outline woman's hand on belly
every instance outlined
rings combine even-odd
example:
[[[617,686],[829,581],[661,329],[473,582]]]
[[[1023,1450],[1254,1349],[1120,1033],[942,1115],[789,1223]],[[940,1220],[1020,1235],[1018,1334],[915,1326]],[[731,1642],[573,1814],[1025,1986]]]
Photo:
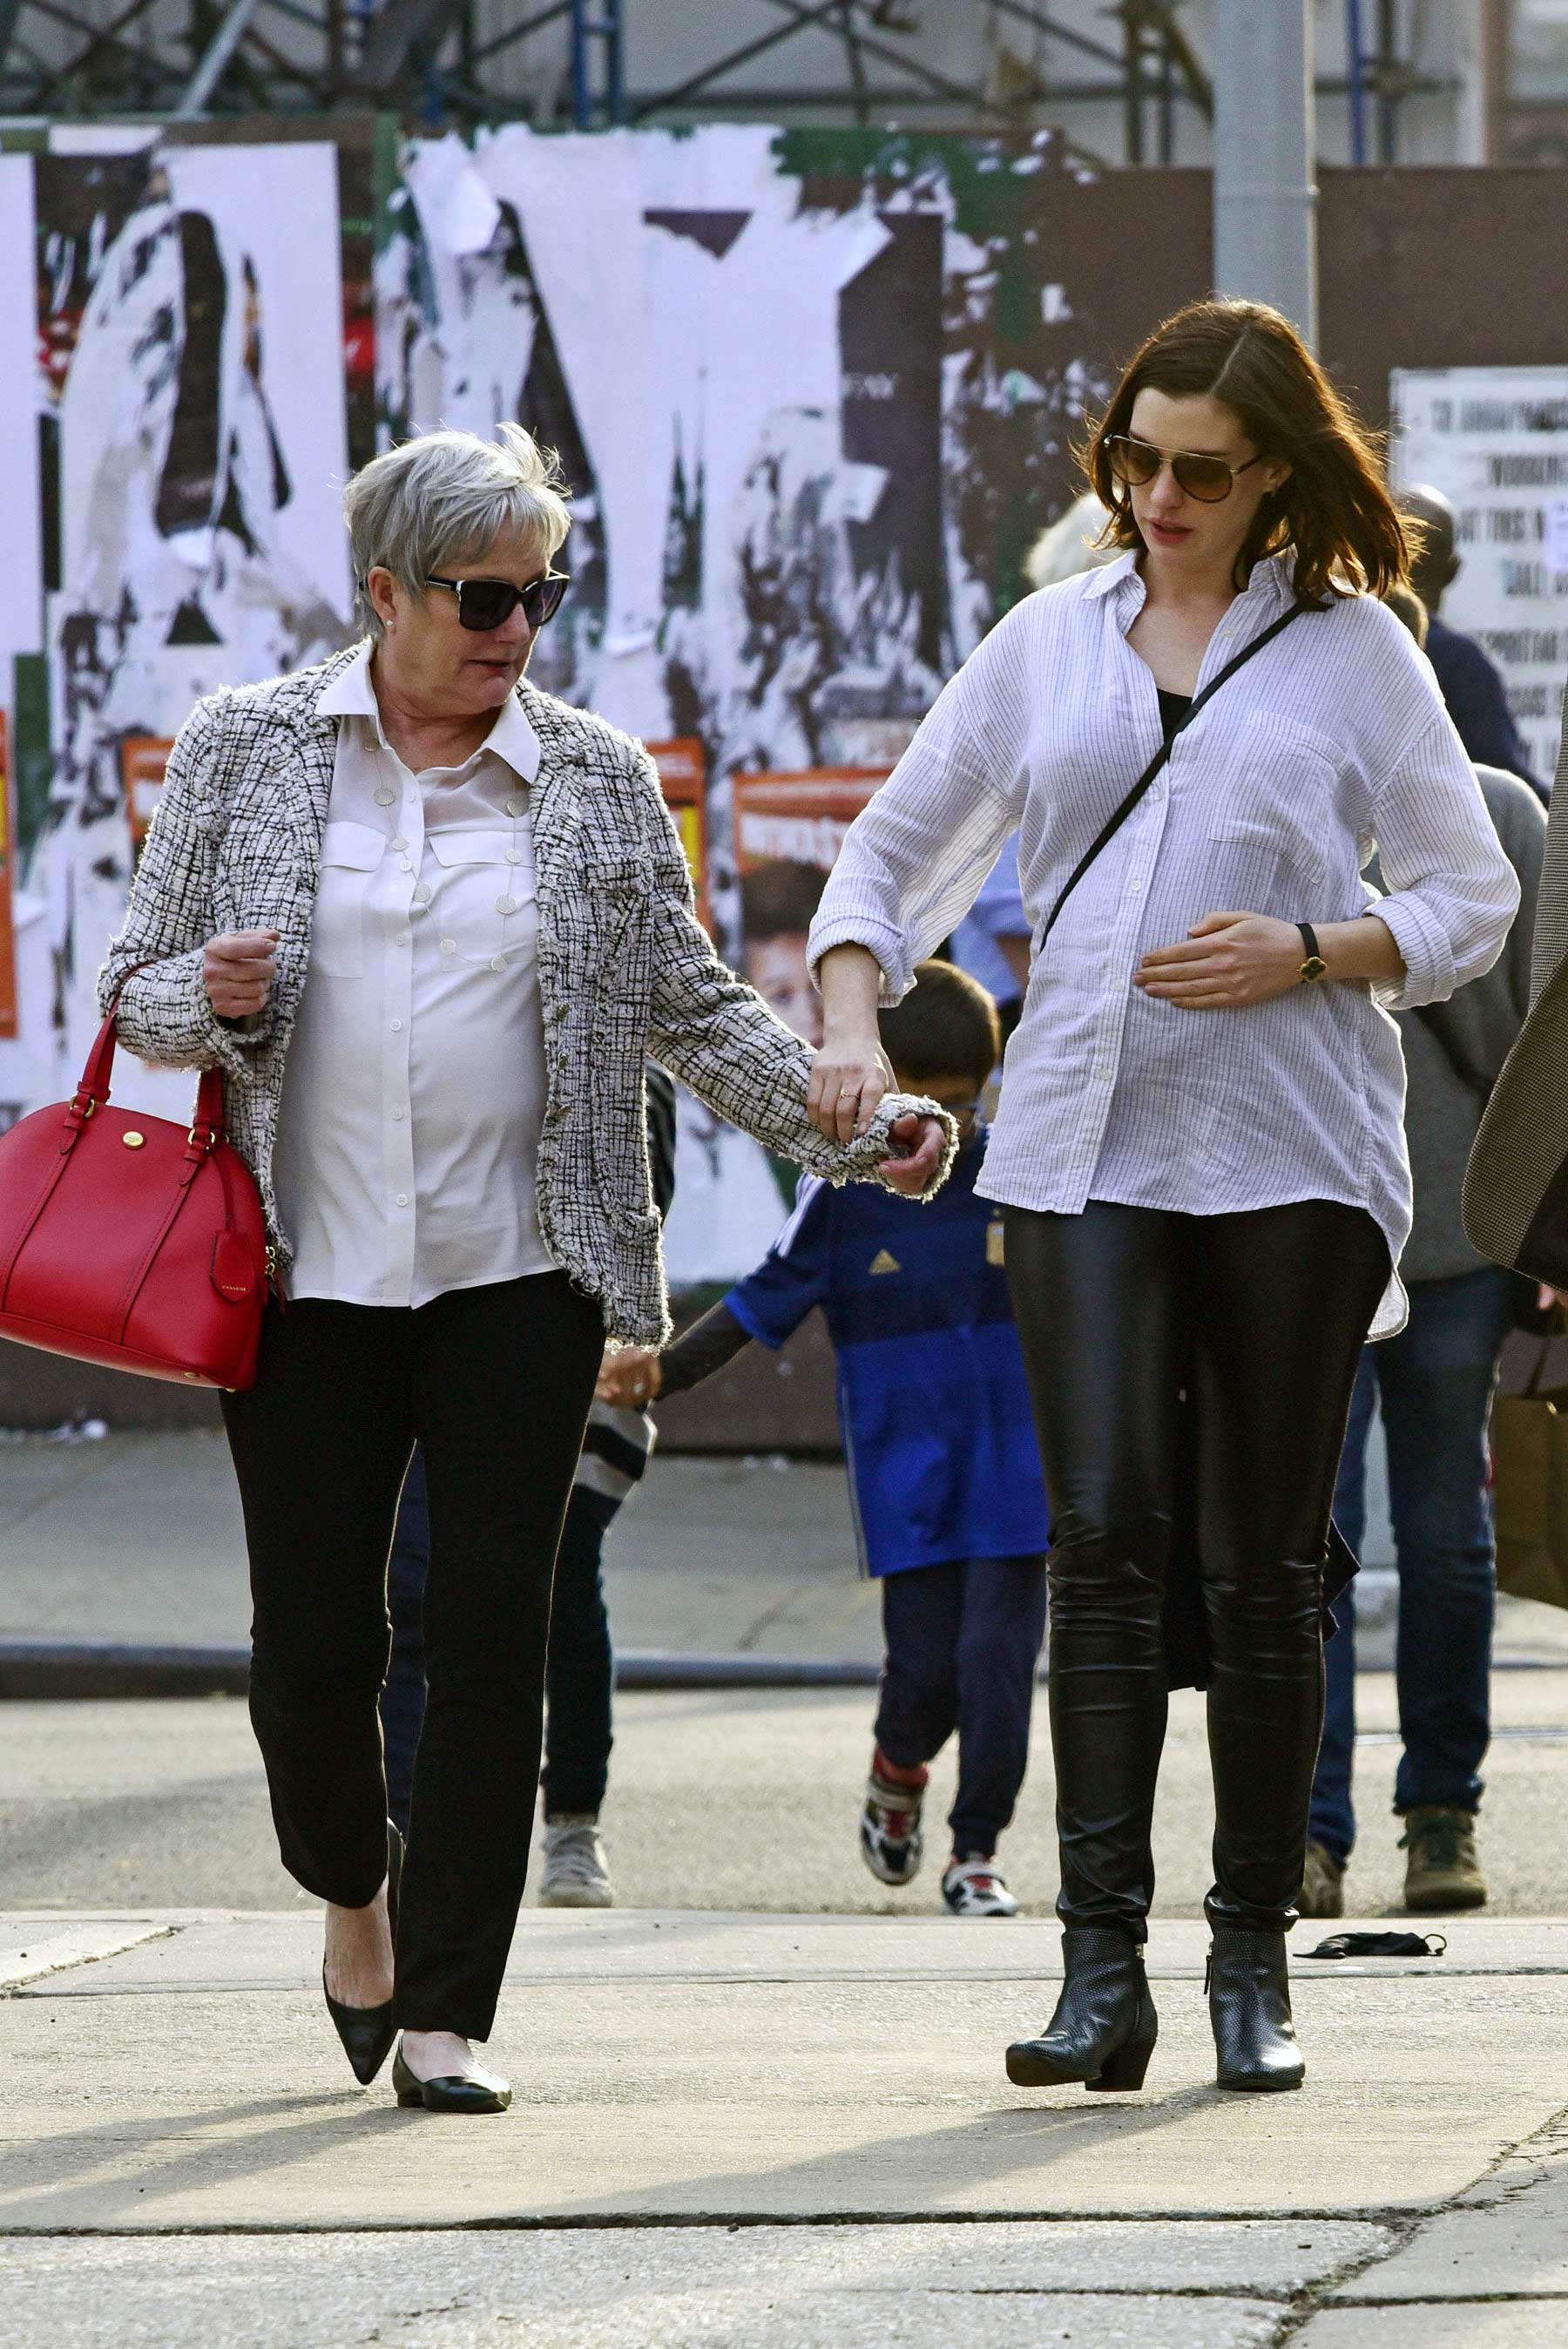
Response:
[[[1298,926],[1283,920],[1243,912],[1215,912],[1192,927],[1186,941],[1147,952],[1135,975],[1133,983],[1147,995],[1193,1010],[1245,1007],[1281,995],[1300,983],[1306,949]]]

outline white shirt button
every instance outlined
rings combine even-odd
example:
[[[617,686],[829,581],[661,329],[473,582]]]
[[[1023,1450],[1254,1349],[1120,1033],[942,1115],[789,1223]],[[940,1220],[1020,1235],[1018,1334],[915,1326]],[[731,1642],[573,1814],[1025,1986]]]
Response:
[[[519,864],[522,862],[521,852],[513,849],[506,852],[506,860],[508,864],[514,866]]]
[[[397,935],[396,942],[398,946],[406,947],[411,943],[411,935],[407,933]]]
[[[509,895],[504,895],[496,900],[496,909],[503,916],[510,916],[516,912],[518,900]]]
[[[375,790],[374,798],[377,804],[384,807],[393,805],[396,795],[391,788],[383,785]]]
[[[1109,1064],[1104,1062],[1096,1065],[1094,1071],[1095,1077],[1100,1081],[1106,1081],[1110,1079],[1114,1073],[1113,1070]]]
[[[401,1192],[396,1195],[396,1204],[400,1206],[406,1206],[408,1203],[408,1195]]]
[[[507,796],[504,806],[509,815],[515,817],[523,812],[526,803],[522,796],[516,794]]]
[[[407,1113],[402,1108],[397,1108],[392,1112],[392,1122],[400,1123],[404,1122]]]
[[[449,957],[455,956],[457,952],[457,941],[450,937],[442,937],[439,943],[440,951],[443,956]]]
[[[428,884],[419,883],[413,893],[414,903],[420,906],[428,905],[431,900],[432,891]]]
[[[394,1019],[390,1024],[392,1032],[397,1033],[402,1030],[404,1023],[400,1019]]]
[[[406,837],[400,834],[394,837],[391,845],[395,852],[405,853],[409,845]]]
[[[491,961],[490,968],[497,972],[503,972],[508,967],[507,957],[503,956],[497,956]]]

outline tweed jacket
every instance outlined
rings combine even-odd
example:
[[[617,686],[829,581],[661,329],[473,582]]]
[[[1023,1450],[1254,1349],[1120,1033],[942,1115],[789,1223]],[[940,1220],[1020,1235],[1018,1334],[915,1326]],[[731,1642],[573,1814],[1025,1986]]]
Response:
[[[1481,1120],[1465,1178],[1462,1213],[1468,1237],[1485,1257],[1561,1288],[1568,1288],[1568,696],[1564,696],[1564,739],[1552,800],[1534,929],[1530,1013],[1503,1066]]]
[[[658,1217],[651,1195],[645,1114],[645,1056],[656,1057],[720,1116],[831,1183],[874,1178],[892,1119],[913,1110],[939,1115],[933,1102],[890,1093],[864,1135],[847,1146],[824,1137],[806,1114],[811,1053],[717,957],[695,916],[686,863],[645,749],[608,724],[522,684],[517,689],[543,754],[530,800],[537,873],[539,976],[548,1084],[536,1188],[542,1230],[552,1254],[579,1288],[601,1301],[609,1337],[658,1346],[670,1335]],[[256,1177],[280,1268],[293,1256],[273,1189],[272,1172],[286,1054],[307,975],[322,834],[334,776],[337,720],[315,714],[322,689],[354,657],[351,652],[276,681],[217,693],[198,705],[176,740],[122,928],[111,943],[98,985],[105,1010],[119,995],[119,1032],[127,1050],[160,1065],[222,1069],[229,1134]],[[267,1008],[251,1022],[220,1021],[202,983],[203,947],[212,936],[253,927],[279,933],[276,976]],[[947,1119],[948,1145],[928,1196],[951,1165],[955,1130]]]

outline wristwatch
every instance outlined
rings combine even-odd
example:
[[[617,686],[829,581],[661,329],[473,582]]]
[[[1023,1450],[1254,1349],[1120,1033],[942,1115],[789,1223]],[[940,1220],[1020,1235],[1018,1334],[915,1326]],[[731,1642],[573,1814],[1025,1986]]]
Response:
[[[1306,951],[1305,958],[1298,968],[1301,982],[1311,984],[1323,980],[1326,977],[1327,967],[1321,955],[1315,933],[1311,925],[1302,921],[1296,925],[1301,934]]]

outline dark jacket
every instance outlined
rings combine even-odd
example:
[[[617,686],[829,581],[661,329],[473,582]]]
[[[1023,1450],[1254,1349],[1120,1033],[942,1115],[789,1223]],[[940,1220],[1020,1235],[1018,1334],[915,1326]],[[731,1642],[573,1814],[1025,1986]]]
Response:
[[[1522,905],[1502,956],[1489,972],[1463,988],[1447,1003],[1398,1015],[1407,1063],[1406,1132],[1412,1170],[1415,1220],[1400,1267],[1407,1282],[1452,1278],[1475,1271],[1484,1260],[1466,1237],[1461,1215],[1461,1187],[1484,1105],[1482,1087],[1495,1083],[1529,1009],[1532,942],[1547,829],[1546,817],[1535,794],[1511,772],[1480,765],[1476,771],[1489,812],[1522,885]]]
[[[1511,712],[1501,675],[1480,644],[1472,637],[1454,628],[1434,615],[1430,619],[1425,647],[1450,715],[1471,761],[1515,774],[1542,797],[1541,785],[1528,765],[1528,755]]]

